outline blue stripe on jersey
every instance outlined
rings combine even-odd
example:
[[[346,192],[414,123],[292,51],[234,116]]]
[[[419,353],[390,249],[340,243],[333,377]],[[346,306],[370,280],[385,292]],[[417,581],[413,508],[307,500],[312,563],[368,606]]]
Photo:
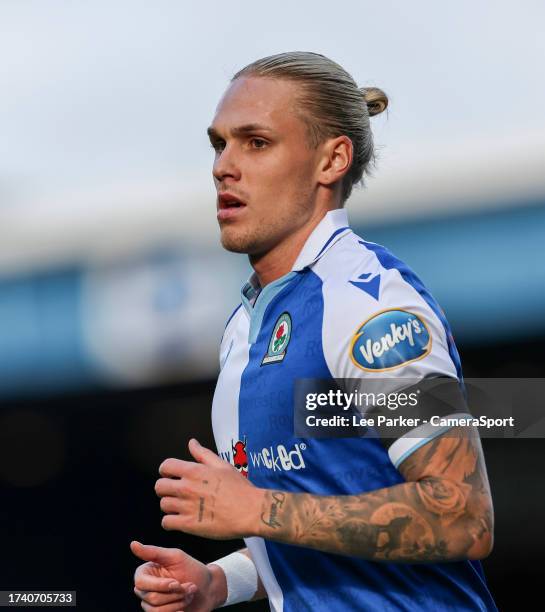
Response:
[[[319,257],[338,234],[348,229],[351,229],[347,226],[346,226],[336,230],[329,238],[323,246],[317,255],[315,259]]]
[[[436,301],[413,271],[403,262],[396,257],[389,251],[381,245],[365,241],[357,241],[370,251],[374,252],[382,266],[386,269],[397,269],[404,280],[414,288],[422,297],[440,320],[445,330],[448,346],[449,354],[456,369],[458,379],[463,383],[463,377],[460,358],[456,347],[450,327],[441,309]]]

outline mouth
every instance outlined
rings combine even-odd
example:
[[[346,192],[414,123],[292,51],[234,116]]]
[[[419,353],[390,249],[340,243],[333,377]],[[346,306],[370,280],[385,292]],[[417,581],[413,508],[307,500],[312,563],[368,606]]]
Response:
[[[241,199],[234,195],[227,192],[224,192],[218,195],[218,209],[217,216],[220,221],[234,218],[240,214],[246,208],[246,204]]]

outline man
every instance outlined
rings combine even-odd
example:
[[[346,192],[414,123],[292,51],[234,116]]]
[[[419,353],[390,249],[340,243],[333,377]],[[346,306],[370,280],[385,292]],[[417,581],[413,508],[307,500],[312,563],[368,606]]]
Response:
[[[377,379],[384,389],[401,388],[401,379],[461,378],[459,358],[444,315],[417,277],[388,251],[353,234],[343,207],[355,183],[360,182],[373,157],[369,116],[386,109],[387,99],[379,89],[360,90],[343,68],[317,53],[288,53],[258,60],[236,74],[220,103],[208,134],[215,151],[214,175],[221,240],[227,250],[248,254],[254,273],[242,290],[242,304],[228,320],[220,348],[221,369],[211,413],[218,455],[191,439],[188,447],[196,462],[167,459],[161,466],[156,488],[164,513],[162,527],[211,538],[245,538],[247,548],[206,566],[179,550],[131,544],[132,551],[145,562],[135,572],[135,590],[145,610],[195,612],[267,596],[273,610],[496,610],[478,560],[488,556],[493,543],[493,509],[479,437],[461,430],[432,432],[425,424],[383,444],[377,437],[303,438],[294,435],[294,392],[296,379]]]

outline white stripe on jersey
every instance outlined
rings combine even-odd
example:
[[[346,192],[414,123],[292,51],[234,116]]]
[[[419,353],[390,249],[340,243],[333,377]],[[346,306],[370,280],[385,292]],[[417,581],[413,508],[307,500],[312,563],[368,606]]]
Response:
[[[212,409],[212,426],[218,451],[230,449],[232,462],[232,444],[239,440],[239,399],[242,374],[248,363],[249,357],[249,351],[251,346],[248,342],[249,328],[249,318],[244,308],[239,308],[227,325],[220,350],[220,363],[222,369],[218,378]],[[260,578],[267,592],[271,608],[275,612],[281,612],[283,608],[283,594],[271,568],[265,544],[263,538],[253,537],[245,540]],[[223,367],[229,361],[230,368]]]
[[[410,435],[406,434],[394,442],[388,450],[389,457],[396,468],[413,452],[431,440],[432,440],[452,428],[449,426],[439,427],[426,423],[410,431]],[[464,413],[455,413],[440,417],[445,419],[454,418],[472,417],[470,414]]]
[[[239,398],[242,373],[248,362],[250,346],[247,342],[249,324],[248,317],[240,307],[226,327],[220,349],[220,361],[221,369],[216,386],[212,407],[212,426],[216,444],[218,451],[230,452],[232,457],[232,445],[239,440]],[[224,367],[227,362],[231,365],[228,369]],[[228,459],[223,453],[221,458]]]
[[[282,591],[271,567],[266,548],[264,539],[259,537],[244,538],[244,540],[250,552],[260,578],[263,584],[268,596],[271,612],[282,612],[284,603],[284,599]]]

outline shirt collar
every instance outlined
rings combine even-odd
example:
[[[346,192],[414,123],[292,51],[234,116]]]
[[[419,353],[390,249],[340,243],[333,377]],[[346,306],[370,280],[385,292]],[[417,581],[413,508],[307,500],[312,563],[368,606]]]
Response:
[[[328,212],[316,227],[310,235],[298,256],[292,268],[292,271],[300,271],[316,262],[341,236],[350,231],[348,220],[347,212],[345,208],[340,208]]]
[[[312,265],[336,242],[344,235],[351,231],[348,222],[347,212],[345,208],[341,208],[327,212],[308,238],[298,256],[290,272],[286,277],[290,275]],[[261,289],[256,273],[252,274],[241,290],[243,301],[253,305]]]

